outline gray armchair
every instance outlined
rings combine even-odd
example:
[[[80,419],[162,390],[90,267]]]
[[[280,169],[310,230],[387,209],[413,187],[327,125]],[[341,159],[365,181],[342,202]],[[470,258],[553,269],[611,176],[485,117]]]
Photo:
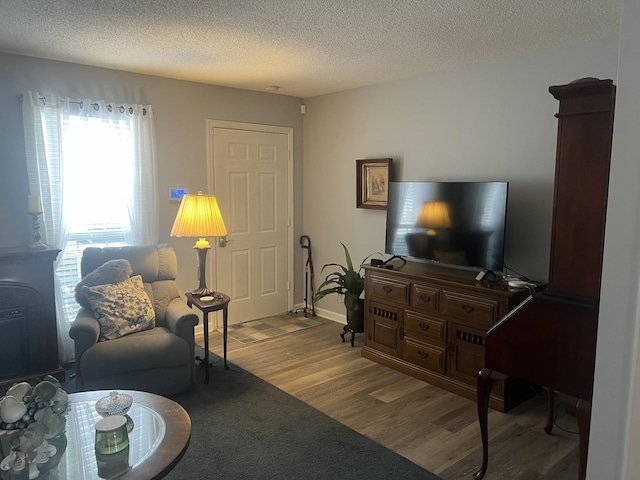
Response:
[[[76,387],[80,390],[115,389],[131,389],[151,392],[163,395],[175,394],[188,389],[194,381],[194,327],[199,323],[199,318],[180,297],[175,279],[177,272],[177,260],[174,250],[166,245],[153,246],[137,246],[98,248],[89,247],[82,253],[81,272],[82,278],[109,260],[126,259],[132,266],[132,275],[141,275],[145,290],[151,301],[155,312],[155,328],[130,334],[116,339],[99,342],[100,326],[91,309],[82,307],[78,313],[69,333],[75,344]]]

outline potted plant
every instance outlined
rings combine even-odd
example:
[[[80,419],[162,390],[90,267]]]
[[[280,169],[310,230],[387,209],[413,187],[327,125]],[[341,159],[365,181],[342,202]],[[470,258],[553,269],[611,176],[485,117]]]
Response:
[[[335,267],[334,271],[328,274],[318,288],[314,297],[314,301],[318,301],[327,295],[332,294],[343,295],[346,311],[347,323],[341,336],[344,342],[344,334],[348,331],[352,332],[351,342],[353,347],[353,340],[355,333],[362,333],[364,330],[364,299],[359,298],[364,291],[365,281],[364,276],[354,269],[350,254],[346,246],[341,243],[345,254],[346,266],[335,263],[329,263],[324,265],[321,271],[321,275],[327,268]]]

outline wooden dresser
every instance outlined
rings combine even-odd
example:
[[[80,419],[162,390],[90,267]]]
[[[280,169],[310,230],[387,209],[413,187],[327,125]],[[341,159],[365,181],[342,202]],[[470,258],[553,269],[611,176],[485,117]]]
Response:
[[[476,272],[408,261],[406,265],[398,265],[393,270],[365,265],[365,344],[362,351],[362,356],[468,398],[476,400],[477,374],[484,366],[486,332],[505,315],[527,297],[529,293],[527,289],[512,289],[503,284],[493,286],[475,281]],[[532,395],[533,390],[519,381],[510,380],[495,384],[490,397],[490,406],[501,411],[506,411]]]

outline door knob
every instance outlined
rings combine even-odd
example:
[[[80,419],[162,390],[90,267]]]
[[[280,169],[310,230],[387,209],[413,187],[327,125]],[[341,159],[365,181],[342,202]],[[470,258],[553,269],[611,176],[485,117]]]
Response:
[[[226,247],[228,243],[234,241],[226,238],[228,237],[224,236],[222,236],[218,238],[218,243],[219,247]]]

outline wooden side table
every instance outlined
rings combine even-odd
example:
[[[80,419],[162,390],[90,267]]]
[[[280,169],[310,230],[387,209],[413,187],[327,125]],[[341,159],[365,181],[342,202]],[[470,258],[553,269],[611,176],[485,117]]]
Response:
[[[224,362],[224,368],[228,371],[227,358],[227,343],[228,321],[228,305],[231,298],[227,295],[219,292],[213,293],[214,299],[209,301],[202,301],[200,297],[189,292],[185,294],[187,301],[187,305],[190,307],[194,306],[200,310],[203,314],[204,334],[204,355],[205,383],[209,383],[209,341],[208,318],[208,313],[223,310],[223,340]]]

